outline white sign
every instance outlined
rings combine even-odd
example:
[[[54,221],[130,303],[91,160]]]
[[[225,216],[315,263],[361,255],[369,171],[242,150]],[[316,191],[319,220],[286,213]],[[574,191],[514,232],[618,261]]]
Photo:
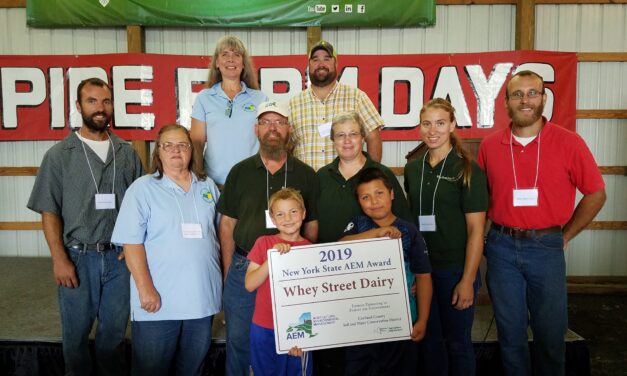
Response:
[[[409,339],[412,327],[407,285],[404,269],[402,243],[400,239],[379,238],[360,241],[330,243],[292,248],[290,252],[282,255],[276,250],[268,250],[268,261],[272,299],[276,349],[277,353],[287,353],[294,345],[305,350],[311,350]]]

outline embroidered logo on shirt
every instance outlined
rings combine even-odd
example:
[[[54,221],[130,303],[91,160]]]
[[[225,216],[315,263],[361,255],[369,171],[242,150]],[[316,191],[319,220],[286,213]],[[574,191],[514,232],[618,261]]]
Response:
[[[345,232],[347,232],[353,229],[354,225],[354,223],[353,222],[349,222],[344,231]]]
[[[437,177],[450,182],[455,182],[462,178],[463,174],[463,171],[459,171],[461,172],[456,176],[451,176],[437,175],[439,176]]]
[[[206,202],[211,203],[214,201],[213,198],[213,196],[211,192],[207,190],[203,190],[201,194],[203,198]]]
[[[243,106],[244,111],[251,112],[257,111],[256,110],[256,106],[254,104],[250,103],[247,104]]]

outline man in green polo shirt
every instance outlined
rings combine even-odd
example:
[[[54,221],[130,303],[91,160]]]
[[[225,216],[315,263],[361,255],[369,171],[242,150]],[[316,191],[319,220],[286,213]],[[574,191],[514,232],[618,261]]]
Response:
[[[316,175],[312,168],[287,153],[287,144],[292,128],[287,119],[288,111],[286,104],[266,101],[259,106],[255,131],[260,143],[259,153],[234,165],[228,175],[217,207],[222,216],[219,227],[223,269],[223,275],[225,279],[223,300],[226,324],[226,375],[249,375],[250,356],[249,351],[249,331],[255,303],[255,293],[250,293],[244,289],[244,281],[248,263],[246,256],[259,236],[278,233],[268,215],[268,199],[275,192],[284,187],[289,187],[299,190],[305,200],[306,216],[302,229],[304,237],[313,242],[317,241],[318,225],[316,207],[318,185]]]

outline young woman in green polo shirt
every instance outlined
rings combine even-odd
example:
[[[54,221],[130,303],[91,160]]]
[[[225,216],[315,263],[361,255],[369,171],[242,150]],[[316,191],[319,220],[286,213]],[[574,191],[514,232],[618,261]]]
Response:
[[[420,134],[428,149],[424,156],[407,164],[405,168],[405,187],[414,219],[426,241],[432,266],[433,296],[426,336],[422,344],[423,366],[426,375],[475,375],[475,359],[471,336],[476,292],[480,283],[478,267],[483,251],[483,236],[488,200],[485,175],[463,147],[454,132],[456,125],[454,107],[445,99],[437,98],[427,103],[420,112]]]

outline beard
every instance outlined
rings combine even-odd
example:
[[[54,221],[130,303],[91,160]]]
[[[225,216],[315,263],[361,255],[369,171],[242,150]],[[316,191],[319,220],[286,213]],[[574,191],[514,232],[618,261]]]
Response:
[[[316,86],[322,87],[326,86],[335,81],[338,73],[334,70],[332,71],[325,68],[319,68],[314,71],[309,71],[309,77],[312,84]]]
[[[97,132],[101,132],[107,129],[108,125],[111,120],[111,116],[104,112],[98,112],[88,115],[83,113],[81,114],[84,125],[91,130]],[[105,117],[104,121],[97,121],[93,119],[97,116],[103,116]]]
[[[512,120],[512,124],[518,127],[526,127],[530,126],[535,123],[542,118],[543,108],[544,110],[544,105],[541,101],[540,104],[533,108],[533,113],[531,117],[525,117],[521,115],[515,110],[523,105],[519,104],[515,109],[514,106],[508,106],[508,115]],[[526,105],[528,107],[532,106]]]
[[[275,131],[270,131],[266,133],[260,141],[260,149],[265,157],[269,159],[275,160],[279,160],[283,155],[287,149],[288,137],[282,137],[281,134]],[[277,139],[269,140],[270,135],[277,137]]]

